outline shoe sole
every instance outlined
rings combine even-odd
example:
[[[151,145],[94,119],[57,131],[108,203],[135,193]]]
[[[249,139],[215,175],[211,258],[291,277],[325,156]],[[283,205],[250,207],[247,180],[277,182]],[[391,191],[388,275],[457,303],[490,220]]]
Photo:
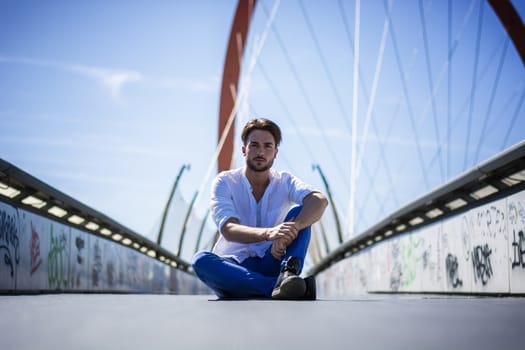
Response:
[[[272,298],[276,299],[293,300],[298,300],[302,298],[305,294],[306,290],[306,286],[305,281],[301,278],[297,276],[293,276],[283,281],[280,287],[276,288],[272,291]]]

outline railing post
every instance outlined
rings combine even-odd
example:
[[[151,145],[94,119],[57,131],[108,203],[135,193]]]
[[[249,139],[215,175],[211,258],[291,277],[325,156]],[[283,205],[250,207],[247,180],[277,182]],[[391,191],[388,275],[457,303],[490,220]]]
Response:
[[[186,169],[190,170],[190,165],[188,164],[184,164],[180,169],[175,181],[167,202],[164,210],[161,223],[158,234],[157,241],[157,243],[160,247],[163,234],[166,219],[169,208],[180,179],[183,172]]]
[[[337,213],[336,206],[331,193],[329,185],[326,178],[319,165],[317,164],[313,164],[311,168],[315,171],[317,169],[320,175],[325,186],[328,198],[332,206],[333,215],[335,220],[339,243],[343,243],[343,238],[339,217]]]
[[[187,223],[189,219],[191,213],[198,194],[198,191],[196,191],[193,197],[187,212],[183,225],[180,237],[178,249],[177,254],[180,257],[181,252],[184,238],[186,231],[187,227]]]

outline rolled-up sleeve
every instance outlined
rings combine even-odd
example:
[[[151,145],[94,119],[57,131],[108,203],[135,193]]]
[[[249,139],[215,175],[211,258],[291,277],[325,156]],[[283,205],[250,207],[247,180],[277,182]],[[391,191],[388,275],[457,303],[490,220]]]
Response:
[[[309,194],[313,192],[320,192],[313,187],[303,182],[292,174],[286,173],[289,189],[289,197],[291,201],[297,204],[302,204],[304,198]]]
[[[211,191],[211,214],[216,225],[220,232],[221,232],[223,225],[231,218],[238,218],[238,214],[236,213],[233,201],[233,195],[230,187],[223,174],[219,174],[213,181]]]

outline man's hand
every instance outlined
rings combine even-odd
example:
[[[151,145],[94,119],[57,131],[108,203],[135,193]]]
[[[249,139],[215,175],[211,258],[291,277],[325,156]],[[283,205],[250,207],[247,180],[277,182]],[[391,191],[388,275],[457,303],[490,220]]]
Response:
[[[294,222],[288,221],[290,222],[285,222],[278,225],[272,228],[268,229],[266,239],[270,241],[282,240],[284,245],[288,246],[297,236],[299,232]]]
[[[271,253],[273,257],[279,260],[285,255],[286,251],[287,243],[286,245],[284,239],[280,238],[273,241],[271,249]]]
[[[294,222],[289,221],[278,225],[268,230],[267,236],[267,240],[273,241],[271,249],[271,254],[277,259],[281,259],[286,252],[286,248],[294,241],[298,234],[298,230]]]

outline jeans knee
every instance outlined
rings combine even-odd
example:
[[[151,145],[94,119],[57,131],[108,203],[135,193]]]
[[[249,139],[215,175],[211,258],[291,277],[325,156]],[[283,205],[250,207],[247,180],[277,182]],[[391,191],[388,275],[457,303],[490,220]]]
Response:
[[[192,259],[192,264],[191,262],[194,271],[196,272],[203,268],[206,264],[207,260],[214,254],[208,251],[199,251],[194,255]]]
[[[287,221],[298,216],[301,211],[303,207],[302,205],[298,205],[300,206],[296,206],[289,210],[289,211],[286,216],[285,221]]]

